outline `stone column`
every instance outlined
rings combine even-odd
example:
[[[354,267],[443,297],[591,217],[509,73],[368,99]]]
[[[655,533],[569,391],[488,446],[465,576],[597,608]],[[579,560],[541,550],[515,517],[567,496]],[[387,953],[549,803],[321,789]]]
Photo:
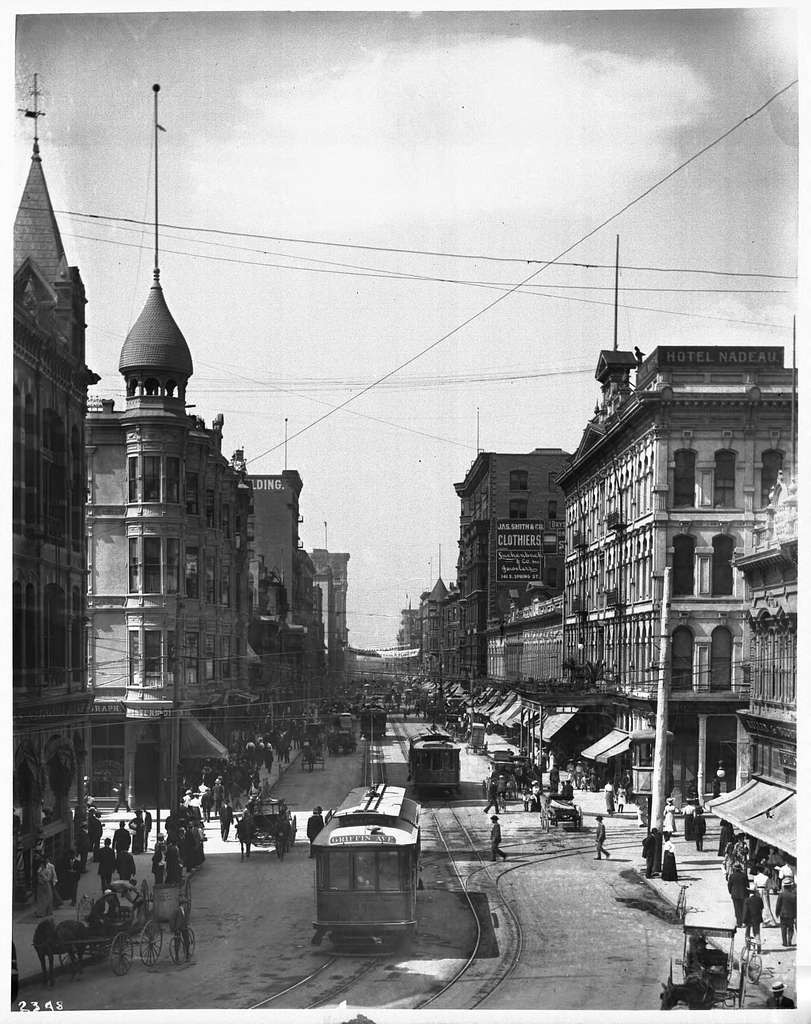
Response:
[[[697,790],[699,801],[703,804],[705,799],[706,789],[705,769],[706,757],[707,719],[707,714],[698,714],[698,752],[697,775]]]

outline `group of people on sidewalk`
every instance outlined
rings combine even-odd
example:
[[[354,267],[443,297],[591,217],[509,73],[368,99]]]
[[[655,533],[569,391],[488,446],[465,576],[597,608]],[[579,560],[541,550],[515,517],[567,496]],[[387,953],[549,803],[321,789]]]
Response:
[[[797,911],[797,899],[794,867],[790,860],[772,847],[766,848],[752,844],[743,833],[736,835],[729,824],[723,821],[719,846],[719,857],[723,846],[723,867],[734,912],[737,927],[745,927],[747,940],[752,935],[759,953],[761,949],[761,927],[780,927],[782,944],[786,949],[794,946]],[[772,896],[777,896],[773,907]]]

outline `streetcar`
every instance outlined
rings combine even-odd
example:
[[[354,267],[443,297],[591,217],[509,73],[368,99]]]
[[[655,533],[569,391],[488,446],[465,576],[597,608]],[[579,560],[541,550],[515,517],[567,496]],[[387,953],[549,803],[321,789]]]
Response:
[[[460,745],[454,742],[448,734],[435,730],[411,738],[409,746],[409,779],[416,791],[460,791]]]
[[[387,713],[381,705],[365,705],[360,712],[360,730],[362,738],[375,741],[386,737],[387,719]]]
[[[335,946],[351,945],[380,947],[412,938],[417,929],[416,904],[420,851],[419,803],[407,797],[404,788],[380,784],[370,789],[362,787],[353,789],[338,809],[328,815],[326,824],[313,841],[312,847],[315,858],[315,910],[313,945],[320,945],[326,934]]]

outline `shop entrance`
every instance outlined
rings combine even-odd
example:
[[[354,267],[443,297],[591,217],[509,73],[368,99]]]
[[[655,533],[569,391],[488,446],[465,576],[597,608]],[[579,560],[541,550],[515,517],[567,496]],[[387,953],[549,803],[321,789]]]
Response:
[[[134,772],[134,785],[136,805],[153,807],[157,806],[159,775],[159,750],[156,743],[138,743],[136,749]]]

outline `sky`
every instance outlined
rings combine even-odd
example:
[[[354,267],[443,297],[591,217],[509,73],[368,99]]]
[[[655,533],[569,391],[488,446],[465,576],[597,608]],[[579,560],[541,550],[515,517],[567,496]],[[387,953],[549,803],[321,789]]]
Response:
[[[615,251],[619,235],[618,346],[650,353],[657,344],[784,345],[790,355],[797,272],[798,105],[796,12],[789,8],[436,12],[290,12],[58,14],[18,5],[14,62],[15,107],[27,107],[36,71],[46,116],[38,120],[43,166],[69,261],[80,269],[87,293],[87,363],[103,379],[91,392],[124,403],[118,357],[127,332],[145,303],[152,276],[154,199],[153,83],[159,83],[159,233],[161,284],[195,361],[186,397],[207,423],[224,414],[224,454],[243,448],[250,473],[300,472],[303,546],[349,552],[347,620],[354,647],[393,646],[402,610],[441,577],[455,581],[460,506],[452,484],[463,479],[478,451],[527,452],[539,446],[575,450],[598,395],[594,372],[600,349],[613,347]],[[10,193],[18,202],[30,163],[33,121],[16,114]],[[719,139],[782,90],[782,94],[724,138]]]

